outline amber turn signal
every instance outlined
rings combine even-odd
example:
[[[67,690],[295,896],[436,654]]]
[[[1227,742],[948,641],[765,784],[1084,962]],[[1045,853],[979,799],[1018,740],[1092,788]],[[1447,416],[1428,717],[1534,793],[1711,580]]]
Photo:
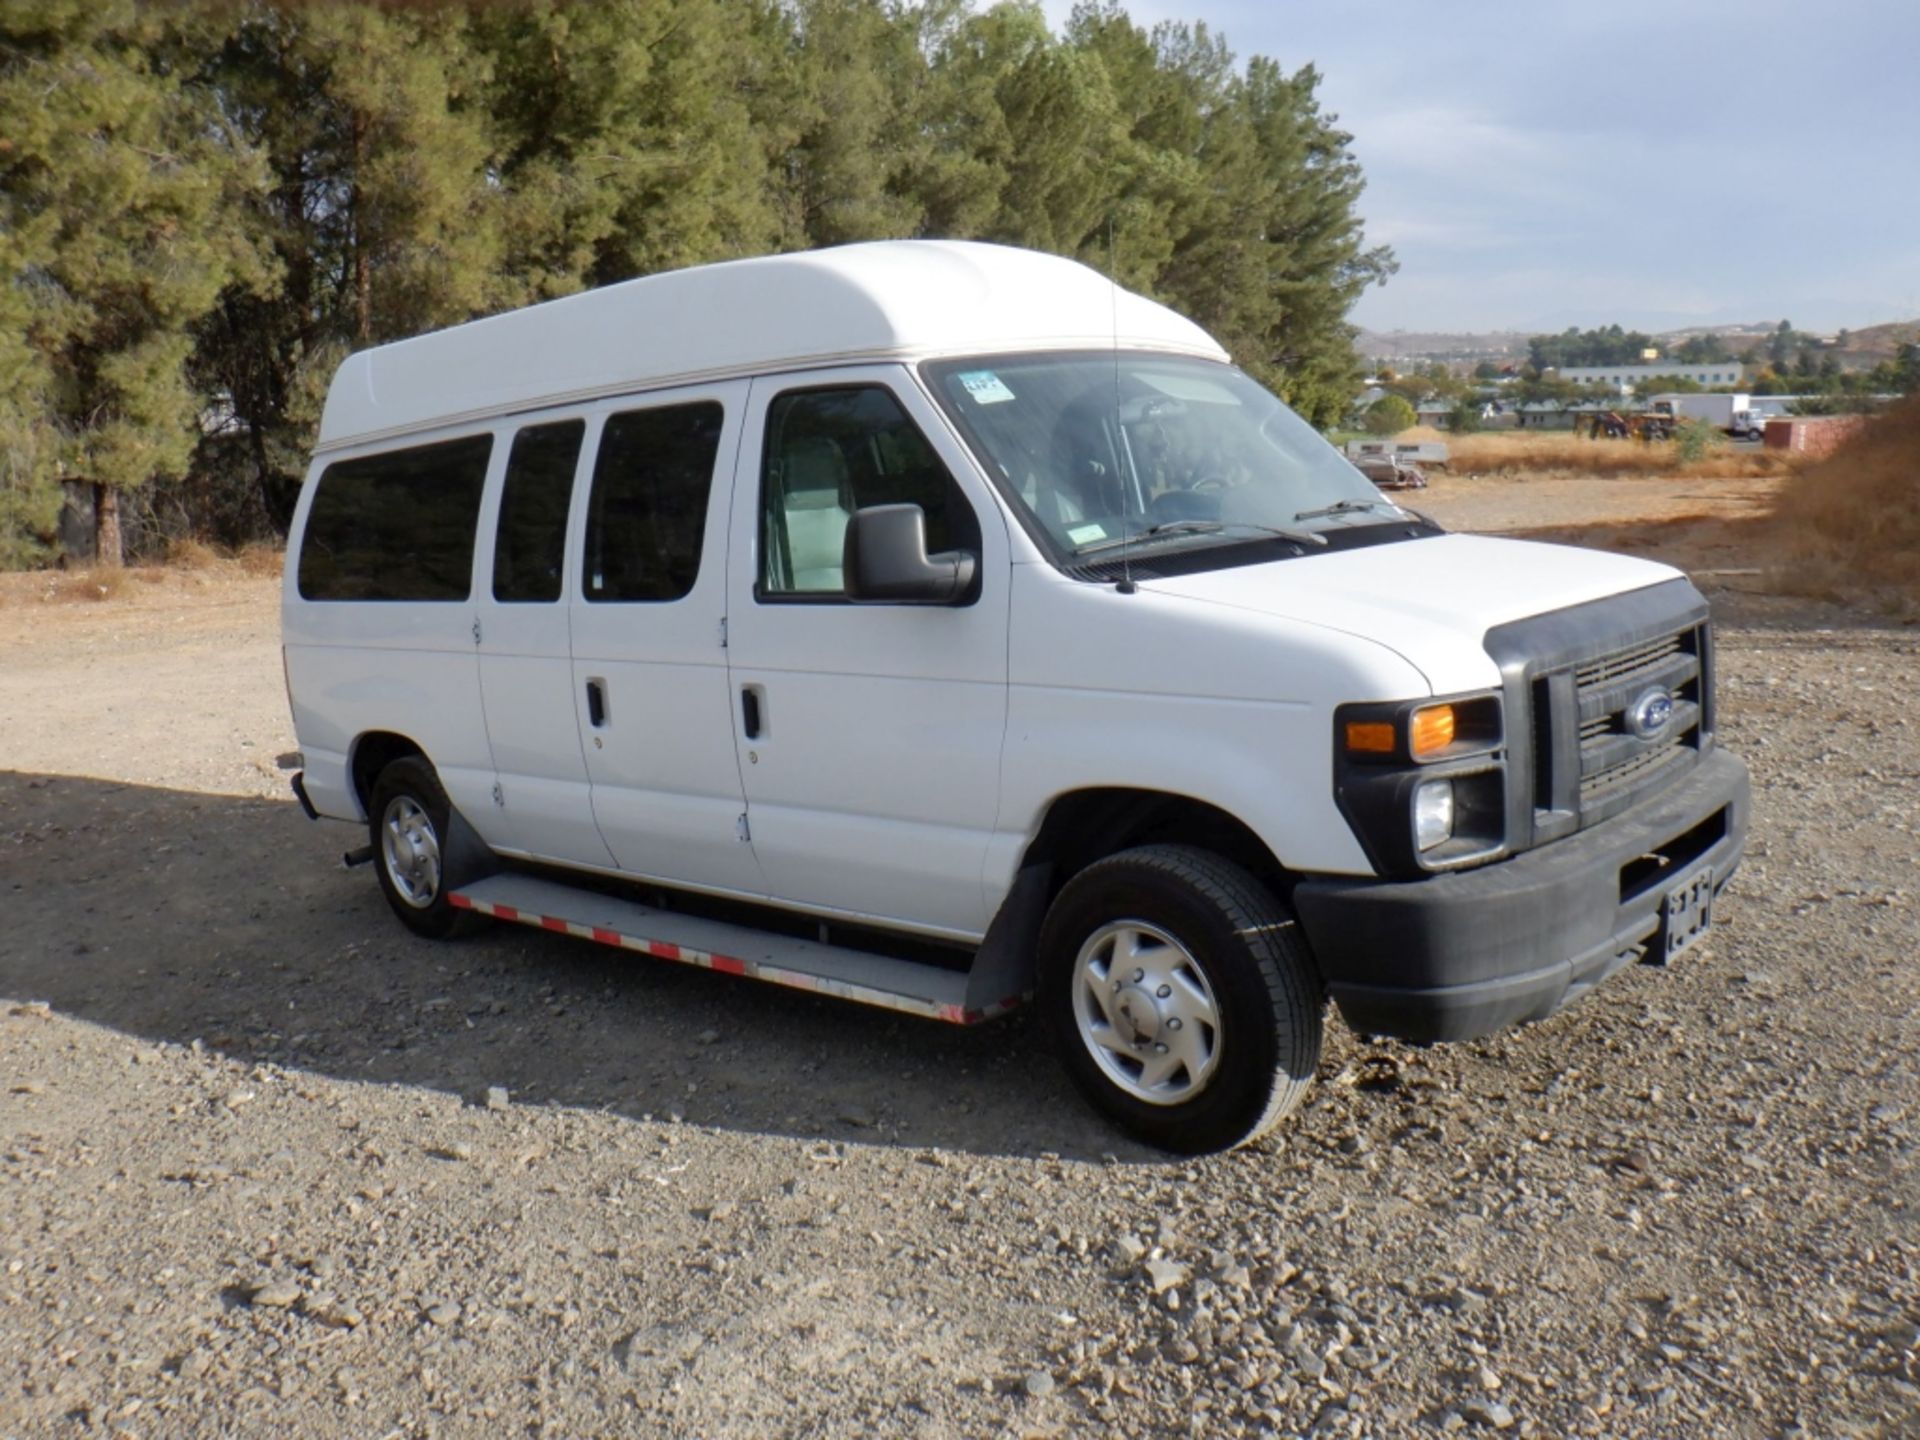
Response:
[[[1453,743],[1456,735],[1456,718],[1454,706],[1449,703],[1421,708],[1413,714],[1410,729],[1410,748],[1414,758],[1428,758],[1444,750]]]
[[[1395,724],[1386,721],[1376,722],[1348,721],[1345,727],[1345,741],[1347,750],[1352,753],[1361,753],[1391,755],[1395,752],[1397,739]]]

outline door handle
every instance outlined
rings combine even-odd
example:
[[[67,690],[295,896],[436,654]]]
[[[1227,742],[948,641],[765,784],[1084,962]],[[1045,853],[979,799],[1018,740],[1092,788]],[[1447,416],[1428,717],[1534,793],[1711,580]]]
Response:
[[[590,725],[596,729],[604,726],[607,716],[606,698],[603,680],[595,678],[586,680],[586,695]]]
[[[762,727],[761,700],[758,687],[746,685],[741,691],[742,718],[744,735],[749,740],[760,739]]]

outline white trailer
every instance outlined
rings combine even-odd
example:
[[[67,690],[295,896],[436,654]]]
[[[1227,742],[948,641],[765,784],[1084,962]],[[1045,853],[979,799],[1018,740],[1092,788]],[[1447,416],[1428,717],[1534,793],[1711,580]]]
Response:
[[[1676,420],[1691,419],[1704,421],[1736,438],[1759,435],[1764,421],[1754,408],[1751,397],[1747,394],[1711,393],[1684,394],[1680,393],[1664,393],[1650,397],[1649,406],[1653,411],[1671,416]]]

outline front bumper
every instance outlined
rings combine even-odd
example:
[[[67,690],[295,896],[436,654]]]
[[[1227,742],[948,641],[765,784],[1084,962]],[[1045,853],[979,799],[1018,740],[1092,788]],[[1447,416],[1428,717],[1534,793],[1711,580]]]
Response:
[[[1353,1029],[1423,1043],[1469,1039],[1555,1013],[1632,960],[1657,953],[1666,883],[1711,866],[1715,895],[1726,885],[1744,851],[1749,808],[1747,768],[1736,757],[1714,748],[1680,784],[1593,828],[1480,868],[1408,882],[1332,877],[1302,881],[1292,899],[1330,994]]]

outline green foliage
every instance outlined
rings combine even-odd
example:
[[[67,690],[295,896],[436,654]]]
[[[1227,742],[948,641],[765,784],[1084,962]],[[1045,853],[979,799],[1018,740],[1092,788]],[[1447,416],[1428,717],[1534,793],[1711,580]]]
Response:
[[[1920,391],[1920,344],[1910,342],[1903,345],[1896,360],[1887,367],[1886,381],[1889,387],[1903,394],[1910,395]]]
[[[1714,426],[1705,420],[1689,418],[1680,420],[1674,428],[1674,439],[1678,456],[1683,462],[1691,464],[1699,461],[1721,446],[1724,438]]]
[[[331,371],[349,350],[660,269],[844,241],[925,235],[996,240],[1072,255],[1182,310],[1218,335],[1242,364],[1322,425],[1343,413],[1358,377],[1346,315],[1361,292],[1393,273],[1391,253],[1366,245],[1356,207],[1363,181],[1348,137],[1319,109],[1317,72],[1235,57],[1206,25],[1137,26],[1116,4],[1082,0],[1058,37],[1031,1],[921,0],[523,0],[500,6],[291,0],[12,0],[0,28],[0,565],[27,562],[45,547],[62,475],[133,487],[158,479],[169,504],[222,539],[287,523]],[[210,412],[232,418],[215,436],[195,423]]]
[[[1388,394],[1378,399],[1368,406],[1363,415],[1364,426],[1368,433],[1375,436],[1388,436],[1397,434],[1413,426],[1418,419],[1413,405],[1400,395]]]
[[[256,154],[228,127],[209,93],[180,77],[168,58],[182,31],[172,12],[119,0],[14,0],[0,25],[0,298],[0,528],[0,559],[17,562],[44,548],[57,504],[56,479],[77,478],[124,490],[184,470],[193,453],[202,406],[189,376],[193,326],[214,307],[223,290],[244,291],[268,285],[272,269],[240,213],[265,182]]]
[[[1722,336],[1712,333],[1687,337],[1673,352],[1670,358],[1682,364],[1698,364],[1731,362],[1734,358],[1730,349]]]
[[[1641,363],[1642,351],[1654,346],[1653,338],[1641,332],[1628,332],[1615,324],[1604,328],[1584,331],[1572,326],[1560,335],[1532,337],[1529,342],[1529,362],[1536,370],[1561,369],[1571,366],[1620,365]]]
[[[1480,405],[1468,400],[1462,400],[1454,405],[1447,415],[1447,427],[1450,432],[1457,434],[1475,433],[1482,429],[1481,409]]]

